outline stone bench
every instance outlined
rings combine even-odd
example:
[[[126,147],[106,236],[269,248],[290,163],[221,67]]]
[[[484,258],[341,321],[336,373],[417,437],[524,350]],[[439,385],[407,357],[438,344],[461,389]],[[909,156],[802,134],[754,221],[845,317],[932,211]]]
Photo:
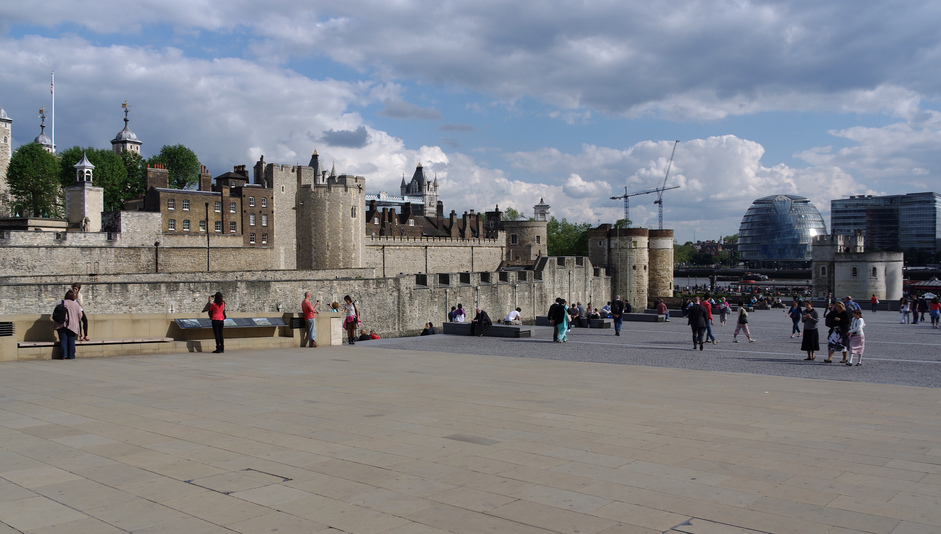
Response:
[[[653,313],[627,313],[622,316],[624,322],[666,322],[666,316],[664,315]]]
[[[138,343],[160,343],[173,342],[174,338],[164,337],[159,338],[135,338],[113,339],[93,339],[86,341],[81,341],[76,338],[76,346],[115,345]],[[56,341],[25,341],[16,343],[18,348],[45,347],[59,347],[60,343],[57,339]]]
[[[590,327],[595,328],[608,329],[613,328],[613,319],[603,318],[598,319],[590,319]]]
[[[533,329],[525,326],[515,325],[493,324],[485,329],[485,337],[492,337],[528,338],[533,336]],[[471,322],[448,322],[443,324],[442,333],[450,335],[457,335],[470,336],[471,330]]]

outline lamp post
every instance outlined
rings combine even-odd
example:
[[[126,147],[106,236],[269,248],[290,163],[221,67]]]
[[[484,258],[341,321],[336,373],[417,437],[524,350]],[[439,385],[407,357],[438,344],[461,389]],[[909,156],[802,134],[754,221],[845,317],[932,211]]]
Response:
[[[205,204],[206,222],[205,226],[207,238],[207,272],[210,272],[210,243],[209,220],[209,204],[207,201]]]
[[[154,243],[155,251],[155,273],[159,273],[159,247],[160,243],[161,242],[157,241]]]

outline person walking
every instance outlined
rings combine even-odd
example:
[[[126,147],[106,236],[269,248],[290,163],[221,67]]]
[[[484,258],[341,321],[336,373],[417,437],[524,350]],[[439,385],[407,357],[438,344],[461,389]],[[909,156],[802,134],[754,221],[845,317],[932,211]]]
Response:
[[[865,322],[862,316],[861,310],[854,310],[852,320],[848,331],[849,341],[849,359],[846,363],[847,366],[853,366],[853,356],[858,354],[857,366],[862,365],[862,358],[865,347],[865,336],[864,332]]]
[[[614,328],[616,336],[620,336],[620,332],[622,327],[623,315],[625,307],[620,295],[616,295],[615,300],[611,304],[611,313],[614,320]]]
[[[819,350],[819,335],[817,326],[819,319],[817,311],[813,309],[811,301],[807,299],[801,318],[804,327],[803,338],[801,344],[801,350],[807,353],[807,360],[811,361],[815,359],[815,352]]]
[[[707,318],[705,308],[700,304],[700,300],[698,296],[694,296],[692,304],[687,311],[688,324],[691,328],[694,351],[698,345],[700,351],[704,350],[704,343],[703,338],[706,330]]]
[[[345,313],[344,326],[348,336],[348,341],[350,345],[354,345],[357,337],[356,329],[360,321],[358,309],[356,304],[348,294],[344,298],[345,305],[344,312]]]
[[[828,312],[825,318],[825,324],[829,327],[828,338],[828,357],[823,363],[832,363],[832,357],[835,352],[842,352],[842,359],[841,363],[846,363],[848,355],[848,331],[850,323],[850,318],[843,303],[838,301],[833,306],[832,310]]]
[[[910,315],[910,305],[908,299],[904,297],[902,297],[899,302],[900,304],[900,309],[901,317],[900,324],[909,324],[910,320],[909,313]]]
[[[718,305],[720,317],[720,325],[724,327],[727,323],[727,320],[731,310],[729,303],[725,297],[722,297]]]
[[[315,304],[311,302],[312,296],[310,292],[305,292],[303,301],[302,302],[302,309],[303,317],[306,323],[308,332],[308,341],[307,346],[313,348],[317,347],[316,337],[317,337],[316,323],[317,307],[320,303],[318,299]],[[304,346],[303,339],[301,346]]]
[[[557,343],[562,343],[567,342],[567,332],[569,328],[569,309],[565,299],[560,299],[559,304],[560,306],[557,312],[559,320],[556,326],[557,332]]]
[[[224,353],[224,336],[223,334],[224,322],[226,318],[225,305],[222,292],[216,292],[214,296],[209,298],[211,301],[208,307],[208,314],[211,322],[216,345],[216,350],[212,353]]]
[[[553,338],[553,342],[558,342],[558,325],[564,320],[562,316],[564,309],[561,304],[561,298],[556,298],[554,303],[549,307],[547,314],[547,319],[552,326]]]
[[[713,320],[712,307],[709,294],[707,292],[700,302],[701,306],[706,310],[706,341],[711,341],[712,344],[717,344],[717,340],[713,334],[712,329]]]
[[[870,300],[871,306],[871,310],[872,314],[877,312],[877,307],[879,303],[879,300],[875,294],[872,294],[872,296]]]
[[[929,311],[929,315],[931,322],[932,328],[937,329],[939,328],[939,317],[941,317],[941,299],[936,296],[930,301],[928,305]]]
[[[799,325],[800,325],[802,313],[798,302],[795,300],[792,304],[791,308],[785,312],[792,320],[792,332],[790,337],[792,338],[801,336],[801,331]]]
[[[739,307],[738,318],[736,328],[733,335],[733,343],[738,343],[737,336],[741,330],[743,331],[750,343],[756,341],[751,337],[748,322],[748,313],[746,307]]]
[[[81,322],[82,312],[80,307],[75,300],[75,294],[72,290],[68,290],[65,294],[64,299],[55,307],[63,306],[65,313],[59,318],[60,313],[53,312],[54,329],[58,332],[61,357],[61,359],[74,359],[76,352],[75,343],[77,338],[81,332]]]

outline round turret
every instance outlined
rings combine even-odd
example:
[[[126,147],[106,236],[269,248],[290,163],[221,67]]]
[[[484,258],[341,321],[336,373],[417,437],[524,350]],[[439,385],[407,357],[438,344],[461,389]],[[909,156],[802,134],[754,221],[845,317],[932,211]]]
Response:
[[[673,296],[674,238],[674,233],[672,229],[662,230],[650,229],[649,234],[649,273],[648,290],[650,298],[664,298]]]

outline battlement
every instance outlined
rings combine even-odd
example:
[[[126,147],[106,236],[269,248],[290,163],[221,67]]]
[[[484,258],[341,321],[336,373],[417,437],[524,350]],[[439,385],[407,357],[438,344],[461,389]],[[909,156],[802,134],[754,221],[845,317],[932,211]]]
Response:
[[[421,246],[432,244],[439,246],[448,246],[448,245],[465,247],[474,246],[500,246],[504,245],[504,239],[500,238],[470,238],[466,239],[462,238],[424,236],[417,237],[401,236],[376,236],[372,237],[367,237],[366,246],[390,245],[403,246],[412,244]]]

